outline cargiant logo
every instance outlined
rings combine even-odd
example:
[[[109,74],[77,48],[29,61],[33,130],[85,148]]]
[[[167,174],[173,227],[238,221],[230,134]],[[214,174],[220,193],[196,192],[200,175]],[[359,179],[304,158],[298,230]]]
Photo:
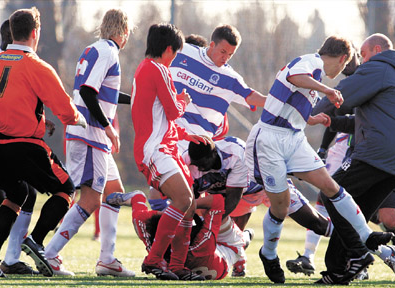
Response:
[[[186,81],[187,81],[188,85],[194,87],[196,87],[204,91],[204,92],[211,93],[213,89],[214,88],[207,85],[202,82],[200,82],[200,79],[196,78],[195,78],[180,71],[175,75],[178,77]]]

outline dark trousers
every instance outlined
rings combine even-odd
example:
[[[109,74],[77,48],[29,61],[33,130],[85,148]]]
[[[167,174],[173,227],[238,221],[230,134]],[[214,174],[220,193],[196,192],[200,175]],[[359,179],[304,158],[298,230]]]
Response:
[[[395,175],[390,174],[361,161],[348,159],[343,164],[341,168],[332,176],[334,180],[348,192],[352,196],[368,222],[370,218],[395,187]],[[334,230],[328,245],[325,257],[325,262],[328,272],[343,274],[346,268],[348,258],[357,258],[365,254],[368,250],[361,240],[359,235],[354,229],[348,221],[339,214],[329,199],[322,193],[320,193],[325,206],[329,214],[334,225]]]

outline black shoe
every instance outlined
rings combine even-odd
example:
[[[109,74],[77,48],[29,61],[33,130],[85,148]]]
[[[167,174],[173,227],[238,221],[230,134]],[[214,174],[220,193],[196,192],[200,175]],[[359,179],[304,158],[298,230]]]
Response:
[[[193,281],[204,281],[205,279],[205,277],[201,275],[197,274],[186,268],[176,271],[174,271],[174,274],[180,279],[178,280]]]
[[[313,283],[315,284],[330,285],[349,285],[349,281],[347,282],[342,282],[341,280],[343,277],[343,275],[341,275],[325,271],[323,271],[322,273],[321,271],[322,278]]]
[[[151,265],[146,265],[143,261],[142,268],[142,272],[144,272],[147,274],[152,274],[156,276],[156,278],[163,280],[179,280],[178,276],[172,272],[163,267]]]
[[[367,239],[365,243],[366,247],[370,250],[372,251],[376,251],[378,248],[378,246],[387,244],[387,243],[393,239],[395,239],[395,234],[391,232],[372,232]]]
[[[24,274],[35,275],[39,274],[39,272],[32,269],[32,267],[26,263],[21,261],[11,265],[9,265],[5,262],[3,261],[0,266],[0,268],[4,273],[9,274]]]
[[[304,273],[304,274],[309,276],[315,272],[315,268],[310,259],[306,257],[301,255],[297,252],[298,256],[295,260],[289,260],[286,262],[286,266],[288,269],[290,271],[297,274],[298,273]]]
[[[0,268],[0,278],[5,277],[6,277],[6,276]]]
[[[35,261],[36,266],[40,273],[47,277],[52,277],[53,275],[53,271],[45,256],[44,248],[40,245],[36,243],[30,235],[25,239],[24,240],[21,245],[22,251],[23,251]]]
[[[278,257],[272,260],[267,259],[261,252],[261,250],[259,250],[259,256],[263,264],[265,271],[266,274],[271,281],[275,283],[285,283],[285,279],[284,272],[280,265],[280,262]]]
[[[341,281],[344,282],[349,282],[356,278],[358,274],[374,262],[374,257],[368,252],[359,258],[352,258],[348,261],[346,270]]]

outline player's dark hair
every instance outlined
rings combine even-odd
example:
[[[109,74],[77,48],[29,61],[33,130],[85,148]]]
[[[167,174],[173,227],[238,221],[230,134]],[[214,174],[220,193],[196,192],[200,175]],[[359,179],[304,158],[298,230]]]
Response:
[[[349,76],[353,74],[359,66],[360,64],[359,59],[358,59],[360,56],[354,44],[352,44],[353,49],[352,56],[351,60],[350,61],[345,67],[343,71],[341,73],[346,76]]]
[[[153,58],[162,56],[168,46],[172,47],[173,53],[183,48],[184,38],[182,31],[178,29],[175,25],[164,23],[161,24],[155,24],[150,27],[147,38],[147,48],[144,56],[154,57]]]
[[[229,44],[233,46],[239,46],[242,40],[239,32],[234,26],[228,25],[221,25],[216,27],[212,34],[211,39],[215,44],[217,44],[223,40],[226,40]]]
[[[5,50],[6,50],[7,45],[12,43],[12,36],[11,34],[9,21],[7,18],[2,24],[0,29],[1,37],[1,45],[0,49],[4,51]]]
[[[202,135],[200,135],[206,139],[207,143],[199,142],[199,144],[193,143],[195,142],[190,142],[189,145],[188,152],[191,160],[193,161],[197,161],[203,158],[210,156],[215,149],[216,146],[211,138]]]
[[[40,27],[40,13],[35,6],[30,9],[20,9],[14,12],[10,17],[10,28],[13,40],[18,41],[27,41],[29,38],[32,31]]]
[[[348,40],[344,38],[336,36],[329,36],[324,42],[321,48],[319,49],[318,54],[322,56],[325,55],[332,57],[336,57],[344,55],[347,55],[347,61],[351,60],[352,54],[352,49],[351,42]]]
[[[208,46],[208,42],[206,38],[200,35],[196,34],[191,34],[185,38],[185,43],[187,43],[195,45],[200,47],[204,47]]]

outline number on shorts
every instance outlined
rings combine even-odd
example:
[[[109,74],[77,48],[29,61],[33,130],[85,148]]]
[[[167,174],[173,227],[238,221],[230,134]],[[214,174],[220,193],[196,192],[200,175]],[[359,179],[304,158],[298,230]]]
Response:
[[[5,66],[3,69],[0,79],[0,98],[2,98],[6,87],[8,82],[8,78],[10,73],[11,67],[9,66]]]
[[[193,272],[200,275],[205,277],[208,280],[215,280],[217,276],[217,271],[215,270],[210,270],[206,267],[202,266],[203,267],[199,267],[192,269]]]

